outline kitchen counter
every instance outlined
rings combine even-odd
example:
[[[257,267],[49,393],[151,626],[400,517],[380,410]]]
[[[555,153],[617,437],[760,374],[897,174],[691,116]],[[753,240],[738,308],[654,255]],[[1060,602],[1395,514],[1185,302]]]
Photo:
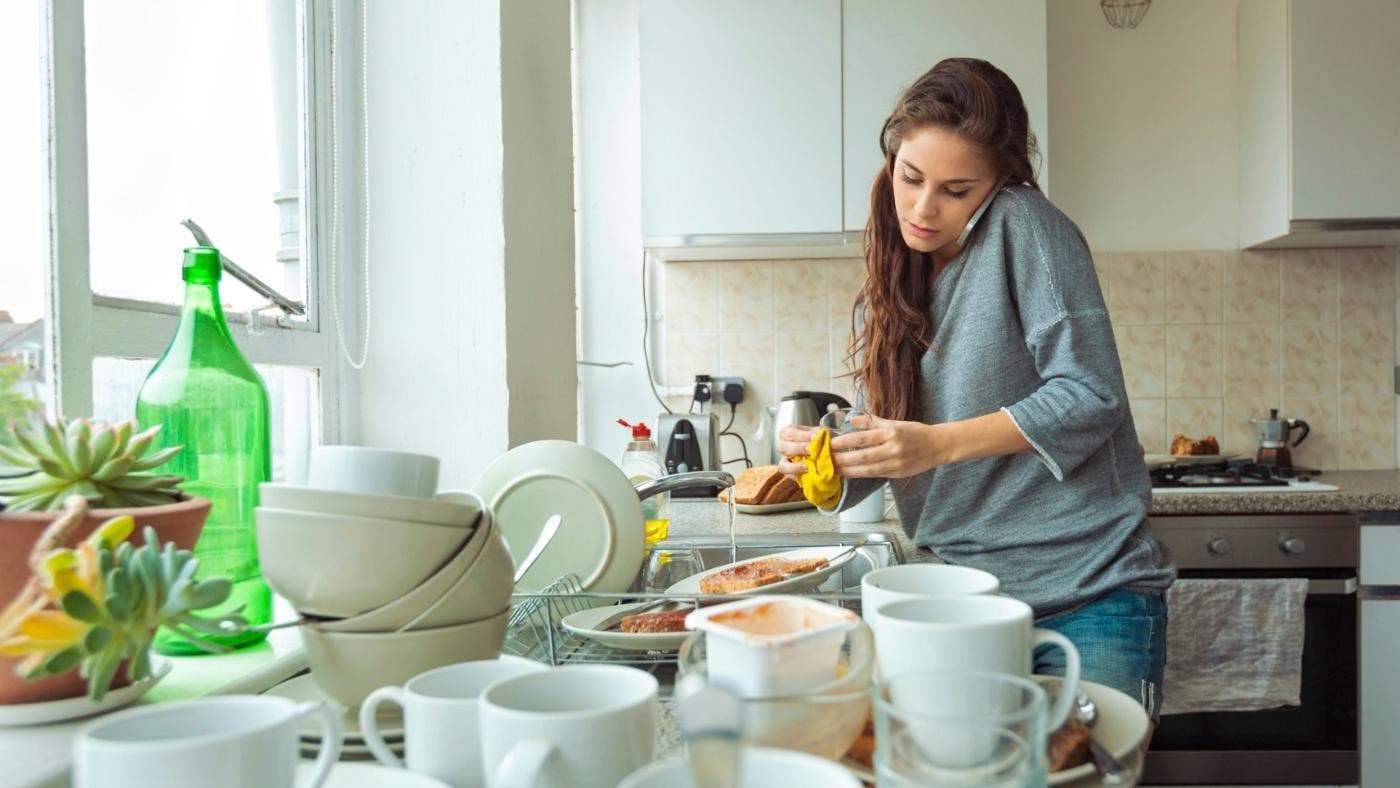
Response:
[[[1340,490],[1323,492],[1177,493],[1154,496],[1150,511],[1151,516],[1233,514],[1316,513],[1400,511],[1400,470],[1378,471],[1324,471],[1314,480],[1338,486]]]

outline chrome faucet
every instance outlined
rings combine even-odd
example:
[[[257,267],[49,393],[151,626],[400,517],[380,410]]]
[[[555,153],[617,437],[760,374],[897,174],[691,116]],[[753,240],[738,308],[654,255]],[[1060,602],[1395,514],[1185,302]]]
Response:
[[[726,489],[736,484],[733,475],[724,471],[695,471],[668,475],[634,485],[640,500],[645,500],[658,494],[685,488],[708,486],[718,486],[722,489]]]

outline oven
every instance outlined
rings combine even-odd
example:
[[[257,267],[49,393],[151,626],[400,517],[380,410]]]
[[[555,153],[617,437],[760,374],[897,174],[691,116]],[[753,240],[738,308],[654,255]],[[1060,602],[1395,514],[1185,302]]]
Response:
[[[1152,739],[1141,780],[1145,784],[1354,784],[1358,783],[1358,631],[1357,578],[1359,530],[1355,515],[1350,514],[1163,516],[1150,518],[1152,527],[1178,563],[1181,578],[1307,578],[1309,587],[1305,605],[1300,706],[1258,711],[1210,712],[1164,715]]]

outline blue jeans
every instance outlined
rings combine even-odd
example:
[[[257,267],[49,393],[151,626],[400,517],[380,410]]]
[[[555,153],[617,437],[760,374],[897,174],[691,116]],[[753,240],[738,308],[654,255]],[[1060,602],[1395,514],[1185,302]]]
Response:
[[[1115,688],[1140,701],[1155,724],[1158,719],[1163,700],[1163,679],[1166,649],[1167,607],[1163,597],[1119,590],[1070,611],[1036,622],[1037,627],[1058,631],[1074,643],[1080,654],[1082,679]],[[1036,648],[1033,657],[1033,673],[1063,676],[1065,665],[1063,650],[1047,644]]]

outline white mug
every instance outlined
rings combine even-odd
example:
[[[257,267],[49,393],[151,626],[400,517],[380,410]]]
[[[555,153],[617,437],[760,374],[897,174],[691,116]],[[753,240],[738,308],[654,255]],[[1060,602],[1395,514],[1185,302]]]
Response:
[[[440,460],[433,456],[362,446],[335,445],[314,447],[311,452],[306,486],[319,489],[420,498],[433,498],[437,492]]]
[[[997,595],[1001,589],[998,578],[990,573],[970,567],[935,563],[922,563],[891,566],[870,571],[861,577],[861,600],[863,617],[873,626],[879,607],[893,601],[934,597],[982,595]]]
[[[1033,627],[1033,612],[1029,605],[1019,600],[1002,596],[977,595],[973,596],[924,598],[889,602],[877,607],[877,619],[871,623],[875,634],[877,662],[882,677],[893,677],[908,673],[945,669],[988,671],[1027,678],[1031,675],[1033,649],[1044,642],[1059,646],[1066,654],[1066,672],[1061,691],[1049,715],[1049,730],[1056,730],[1066,721],[1079,688],[1080,658],[1076,646],[1059,632]]]
[[[885,518],[886,507],[884,494],[885,486],[882,485],[860,502],[849,508],[840,512],[839,519],[845,522],[870,523],[882,522]]]
[[[482,693],[479,710],[483,761],[489,788],[615,788],[627,775],[653,760],[659,715],[657,679],[649,673],[630,667],[594,664],[566,666],[498,681]]]
[[[405,766],[388,748],[378,728],[377,709],[384,702],[395,703],[403,709],[406,768],[434,777],[456,788],[478,788],[484,784],[478,726],[478,698],[485,688],[498,680],[548,669],[544,664],[515,656],[503,656],[498,659],[465,662],[430,670],[412,678],[401,687],[387,686],[374,690],[359,708],[359,721],[366,744],[380,764],[401,768]]]
[[[298,703],[287,698],[263,695],[227,695],[188,701],[144,706],[103,717],[80,732],[74,744],[74,785],[78,788],[150,788],[196,786],[200,788],[238,788],[255,785],[270,788],[287,788],[293,784],[299,758],[299,720],[318,714],[323,722],[323,734],[311,776],[297,788],[315,788],[323,783],[341,752],[342,730],[339,710],[318,702]]]

